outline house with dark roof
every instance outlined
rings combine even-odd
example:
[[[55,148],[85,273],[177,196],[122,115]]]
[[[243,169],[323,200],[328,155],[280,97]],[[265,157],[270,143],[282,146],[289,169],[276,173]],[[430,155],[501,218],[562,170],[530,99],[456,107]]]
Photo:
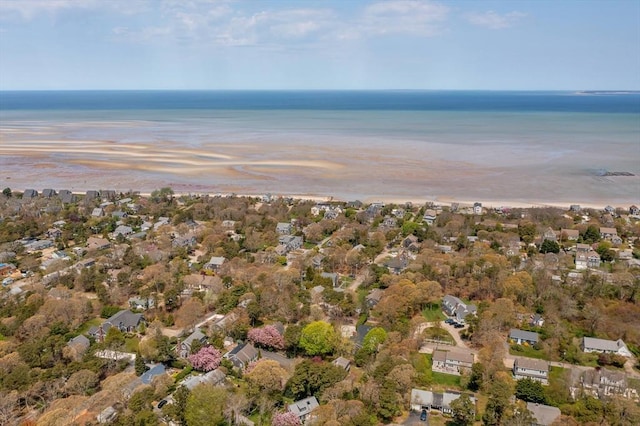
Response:
[[[378,304],[382,298],[384,294],[384,290],[377,288],[378,289],[373,289],[370,293],[365,296],[365,300],[366,304],[369,308],[372,308]]]
[[[508,338],[512,343],[523,345],[523,344],[534,345],[539,342],[539,337],[538,333],[517,329],[511,329]]]
[[[203,269],[212,271],[217,272],[224,263],[227,260],[223,257],[221,257],[213,256],[209,261],[208,263],[203,266]]]
[[[323,272],[320,274],[322,278],[330,279],[333,287],[337,287],[339,283],[339,277],[337,273],[333,273]]]
[[[23,194],[22,198],[25,199],[30,199],[34,198],[38,196],[38,191],[33,189],[26,189]]]
[[[477,312],[477,307],[472,304],[466,304],[460,299],[454,296],[448,295],[444,295],[442,302],[442,306],[445,313],[449,316],[455,318],[456,321],[462,324],[466,323],[465,322],[465,318],[469,315],[475,315]]]
[[[69,204],[74,203],[76,202],[76,198],[74,194],[71,191],[67,190],[60,190],[58,194],[59,199],[65,204]]]
[[[94,190],[88,190],[87,192],[86,190],[85,199],[86,201],[90,201],[96,199],[100,197],[100,193],[98,191]]]
[[[293,229],[292,224],[287,222],[281,222],[277,224],[276,228],[276,232],[280,235],[289,235],[292,233]]]
[[[78,335],[70,340],[67,344],[68,347],[72,348],[79,357],[80,357],[89,349],[90,345],[90,340],[83,335]]]
[[[128,310],[121,310],[103,322],[100,326],[91,328],[88,332],[89,335],[102,342],[108,331],[112,327],[117,327],[122,332],[132,332],[137,330],[137,329],[144,321],[143,315],[140,313],[134,313]]]
[[[332,361],[332,364],[342,368],[347,371],[349,371],[351,366],[351,361],[343,357],[339,357]]]
[[[288,410],[296,415],[299,419],[301,424],[303,424],[309,419],[310,415],[319,405],[318,401],[315,396],[313,396],[297,401],[292,404],[288,405]]]
[[[257,360],[259,354],[256,348],[250,343],[246,343],[238,345],[231,351],[223,356],[228,359],[233,363],[235,367],[242,370],[246,368],[250,362]]]
[[[515,379],[518,380],[527,378],[538,381],[545,385],[548,384],[549,372],[550,368],[548,362],[542,360],[530,358],[516,358],[514,361],[513,374]]]
[[[53,189],[44,189],[42,192],[42,196],[45,198],[51,198],[57,195],[55,190]]]
[[[207,336],[198,329],[197,329],[177,345],[176,349],[180,357],[184,358],[188,357],[191,353],[191,348],[195,340],[203,344],[207,342]]]
[[[166,374],[166,368],[161,362],[152,366],[144,373],[140,377],[140,381],[144,384],[150,384],[154,378]]]

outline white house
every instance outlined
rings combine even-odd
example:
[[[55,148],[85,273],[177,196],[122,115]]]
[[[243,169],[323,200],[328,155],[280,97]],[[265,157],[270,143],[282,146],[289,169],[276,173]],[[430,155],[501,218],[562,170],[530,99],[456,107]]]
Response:
[[[513,373],[516,380],[524,379],[527,378],[538,381],[545,385],[548,384],[549,370],[549,366],[548,362],[541,360],[530,358],[516,358],[514,362]]]
[[[462,371],[469,371],[474,363],[474,357],[473,353],[461,353],[450,351],[434,350],[432,359],[433,361],[432,370],[438,372],[447,374],[460,375]]]
[[[632,355],[624,342],[620,339],[615,341],[595,338],[588,337],[584,337],[581,346],[584,353],[604,353],[620,355],[626,357],[631,357]]]
[[[451,403],[459,398],[463,394],[456,392],[449,391],[441,392],[434,392],[417,389],[412,389],[411,396],[411,409],[415,411],[429,410],[437,410],[448,415],[452,413]],[[476,399],[473,395],[469,395],[469,398],[475,407]]]

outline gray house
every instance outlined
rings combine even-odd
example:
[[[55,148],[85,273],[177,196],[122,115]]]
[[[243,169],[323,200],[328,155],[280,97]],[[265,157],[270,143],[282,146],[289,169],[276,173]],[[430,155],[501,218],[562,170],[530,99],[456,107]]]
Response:
[[[411,409],[415,411],[429,410],[436,410],[446,414],[451,414],[452,412],[451,403],[459,398],[462,394],[458,392],[449,391],[441,392],[434,392],[417,389],[412,389],[411,396]],[[475,407],[476,402],[476,398],[472,395],[467,395]]]
[[[315,410],[319,405],[319,404],[315,396],[313,396],[297,401],[289,405],[288,408],[289,412],[296,414],[300,420],[301,424],[304,424],[313,410]]]
[[[102,341],[111,327],[117,327],[122,332],[132,332],[136,330],[144,320],[142,313],[133,313],[128,310],[122,310],[106,320],[98,327],[92,327],[88,332],[89,335],[100,341]]]
[[[516,329],[511,329],[508,339],[514,343],[522,345],[523,344],[536,345],[539,341],[539,337],[538,333]]]

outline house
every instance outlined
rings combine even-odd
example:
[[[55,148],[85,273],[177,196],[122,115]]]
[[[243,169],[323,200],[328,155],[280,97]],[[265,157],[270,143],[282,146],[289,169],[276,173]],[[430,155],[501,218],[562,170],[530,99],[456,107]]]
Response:
[[[591,268],[599,268],[601,261],[600,255],[596,252],[592,250],[586,252],[578,252],[576,255],[575,265],[576,263],[576,269],[581,270]]]
[[[288,405],[288,411],[293,413],[298,416],[301,424],[303,424],[308,420],[310,415],[312,411],[319,407],[319,404],[315,396],[312,396],[307,398],[297,401],[292,404]]]
[[[451,403],[459,398],[462,394],[458,392],[449,391],[441,392],[434,392],[417,389],[412,389],[411,394],[411,409],[419,412],[423,410],[436,410],[446,414],[451,414],[453,411],[451,407]],[[476,405],[476,399],[473,395],[469,395],[469,398],[474,406]]]
[[[627,375],[623,372],[597,368],[585,371],[580,376],[578,385],[584,393],[590,394],[595,397],[602,399],[615,395],[618,395],[638,401],[638,390],[628,385]],[[574,393],[580,388],[575,388],[570,390]]]
[[[483,211],[482,203],[476,202],[473,206],[473,213],[476,215],[481,215]]]
[[[46,240],[39,240],[33,241],[25,245],[25,248],[28,253],[32,253],[44,250],[48,248],[50,248],[54,246],[54,242],[48,239],[44,239]]]
[[[134,230],[130,227],[125,225],[118,225],[112,234],[113,237],[117,237],[120,235],[124,236],[128,236],[132,234]]]
[[[87,201],[91,201],[100,197],[100,193],[98,191],[92,190],[88,190],[85,194],[85,200]]]
[[[577,243],[576,246],[576,251],[577,253],[584,252],[588,252],[592,250],[592,247],[588,244],[581,243]]]
[[[549,227],[543,232],[542,239],[543,241],[548,240],[553,241],[557,241],[557,235],[555,231],[550,227]]]
[[[242,370],[247,367],[248,364],[258,359],[258,352],[256,348],[250,343],[247,343],[238,345],[232,350],[223,356],[228,359],[233,363],[235,367]]]
[[[535,327],[542,327],[544,323],[544,318],[539,314],[534,314],[536,315],[531,315],[529,323],[530,326]]]
[[[347,359],[342,357],[339,357],[332,361],[332,364],[342,368],[346,371],[350,371],[351,361]]]
[[[97,207],[92,210],[91,216],[94,217],[100,217],[104,216],[104,211],[101,207]]]
[[[459,375],[464,371],[470,371],[471,368],[474,362],[474,357],[473,353],[462,353],[450,351],[438,350],[434,350],[432,358],[433,362],[432,366],[432,370],[438,372],[448,374]]]
[[[84,353],[89,349],[90,345],[90,340],[83,335],[79,335],[69,340],[66,347],[72,348],[76,355],[81,358]]]
[[[118,411],[112,406],[110,406],[106,408],[96,417],[97,422],[100,424],[105,424],[113,422],[117,417],[118,415]]]
[[[385,292],[381,289],[373,289],[367,296],[366,294],[365,300],[367,307],[372,308],[378,304],[382,298]]]
[[[432,226],[435,222],[437,218],[437,214],[435,210],[431,209],[426,209],[425,214],[423,216],[423,220],[427,225]]]
[[[574,205],[570,205],[569,210],[569,211],[577,213],[581,212],[582,210],[581,206],[576,204],[572,204]]]
[[[517,329],[511,329],[509,335],[508,339],[514,343],[522,345],[525,344],[534,345],[539,342],[539,337],[538,333]]]
[[[144,320],[142,313],[134,313],[128,310],[121,310],[103,322],[100,326],[91,328],[88,332],[89,335],[100,341],[102,341],[111,327],[117,327],[122,332],[132,332],[136,330]]]
[[[217,272],[224,263],[227,260],[223,257],[219,257],[213,256],[208,263],[203,266],[203,269],[212,271]]]
[[[117,194],[115,190],[101,190],[99,191],[98,191],[103,200],[115,200]]]
[[[600,235],[602,239],[611,240],[615,237],[618,237],[616,228],[604,227],[600,227]]]
[[[68,190],[60,190],[58,194],[59,199],[63,202],[61,203],[68,204],[75,203],[76,199],[75,195],[70,191]]]
[[[57,195],[56,191],[53,189],[44,189],[42,193],[42,196],[45,198],[51,198]]]
[[[25,199],[30,199],[34,198],[38,196],[38,191],[33,189],[26,189],[23,194],[22,198]]]
[[[192,376],[182,382],[182,385],[186,387],[187,389],[192,390],[196,387],[201,384],[209,384],[215,386],[219,386],[225,383],[226,378],[226,374],[219,368],[208,372],[202,375]]]
[[[207,336],[198,329],[197,329],[187,337],[181,342],[180,341],[176,348],[178,355],[182,358],[187,358],[191,353],[191,348],[194,341],[199,341],[201,344],[205,344],[207,341]]]
[[[626,357],[631,357],[632,355],[625,343],[620,339],[615,341],[589,337],[583,337],[581,344],[581,349],[586,353],[594,353],[592,352],[619,355]]]
[[[615,208],[609,205],[607,205],[604,209],[605,214],[606,213],[613,214],[615,213]]]
[[[320,274],[322,278],[330,279],[333,287],[338,287],[339,283],[339,277],[337,273],[333,273],[323,272]]]
[[[526,407],[531,413],[535,421],[530,426],[549,426],[553,424],[560,416],[561,412],[559,408],[542,404],[537,403],[527,402]]]
[[[137,297],[131,297],[128,299],[128,303],[131,309],[140,310],[146,310],[155,307],[155,302],[154,298],[150,297],[145,298]]]
[[[629,207],[629,215],[634,216],[640,216],[640,208],[635,205],[633,205]]]
[[[518,380],[527,378],[538,381],[545,385],[548,384],[549,372],[549,366],[548,362],[542,360],[530,358],[516,358],[514,361],[513,374],[515,379]]]
[[[292,232],[293,228],[291,223],[282,223],[282,222],[277,224],[276,228],[276,232],[280,235],[290,235]]]
[[[465,318],[469,315],[475,315],[477,311],[477,307],[472,304],[466,304],[458,298],[450,295],[443,296],[442,305],[443,309],[446,314],[451,317],[455,318],[458,323],[465,324]]]
[[[111,244],[108,240],[104,238],[94,237],[89,237],[87,240],[87,249],[90,250],[99,250],[108,249],[111,245]]]
[[[384,266],[388,268],[390,272],[396,275],[400,274],[408,265],[409,261],[407,256],[403,253],[399,255],[388,260],[384,262]]]
[[[573,241],[577,241],[579,237],[579,231],[574,229],[566,229],[562,228],[560,232],[560,236],[561,240]]]
[[[197,240],[196,236],[192,235],[188,235],[184,236],[180,236],[176,237],[172,240],[172,247],[176,248],[180,247],[187,248],[192,248],[196,246],[197,244]]]
[[[52,239],[56,239],[62,236],[62,232],[60,229],[56,228],[51,228],[46,231],[46,235],[47,237]]]
[[[150,384],[154,378],[166,374],[166,370],[164,365],[161,362],[152,366],[144,373],[140,377],[140,381],[144,384]]]
[[[380,225],[381,228],[387,229],[391,229],[397,227],[397,221],[396,217],[386,216]]]
[[[280,255],[284,255],[289,252],[296,250],[302,247],[303,243],[303,239],[301,236],[283,235],[279,237],[279,244],[276,248],[276,252]]]

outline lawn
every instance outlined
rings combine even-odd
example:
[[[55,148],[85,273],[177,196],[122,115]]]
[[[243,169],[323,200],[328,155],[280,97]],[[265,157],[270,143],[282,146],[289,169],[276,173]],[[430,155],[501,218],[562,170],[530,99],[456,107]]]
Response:
[[[439,303],[434,303],[422,310],[422,314],[427,321],[430,322],[441,321],[447,318],[443,313],[441,307]]]
[[[436,340],[445,343],[450,343],[455,344],[455,341],[449,332],[444,329],[440,327],[429,327],[424,330],[423,333],[424,338],[432,340]]]
[[[512,355],[523,356],[531,358],[540,359],[546,359],[545,353],[541,350],[536,349],[531,346],[523,345],[511,344],[508,352]]]
[[[128,352],[134,353],[138,351],[139,339],[138,337],[134,337],[130,338],[125,338],[125,351]]]
[[[436,384],[442,385],[448,388],[451,387],[460,387],[460,376],[447,374],[436,372],[432,372],[433,383]]]
[[[90,328],[94,326],[96,327],[100,325],[105,320],[101,318],[95,318],[86,322],[79,327],[78,332],[80,334],[85,334]]]

